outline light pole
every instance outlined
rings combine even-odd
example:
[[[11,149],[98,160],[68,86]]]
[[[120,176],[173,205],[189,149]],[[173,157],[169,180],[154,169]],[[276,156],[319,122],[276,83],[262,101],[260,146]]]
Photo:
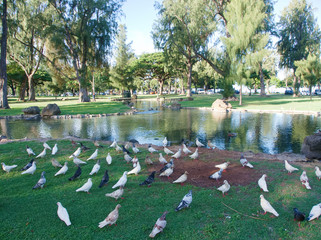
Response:
[[[94,70],[92,70],[92,91],[93,101],[96,101],[95,96],[95,83],[94,74]]]

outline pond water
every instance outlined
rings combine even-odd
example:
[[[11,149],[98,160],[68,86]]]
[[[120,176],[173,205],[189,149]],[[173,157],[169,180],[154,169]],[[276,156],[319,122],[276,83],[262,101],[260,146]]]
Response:
[[[321,118],[307,115],[292,115],[280,113],[266,113],[262,114],[256,113],[234,111],[230,113],[217,113],[210,110],[188,109],[182,109],[177,111],[166,109],[160,109],[156,102],[147,101],[137,103],[136,107],[141,110],[140,114],[125,116],[113,116],[100,118],[82,119],[60,119],[36,120],[25,121],[0,119],[0,128],[2,135],[6,135],[9,139],[18,139],[26,137],[31,138],[60,138],[68,136],[77,136],[81,138],[87,138],[101,140],[108,140],[127,141],[131,139],[136,139],[142,144],[150,143],[157,145],[162,145],[162,141],[165,136],[173,144],[179,144],[183,138],[194,142],[196,137],[205,144],[209,140],[219,148],[228,150],[262,152],[272,154],[286,152],[290,152],[299,153],[304,138],[321,128]],[[237,133],[237,137],[227,137],[229,131]]]

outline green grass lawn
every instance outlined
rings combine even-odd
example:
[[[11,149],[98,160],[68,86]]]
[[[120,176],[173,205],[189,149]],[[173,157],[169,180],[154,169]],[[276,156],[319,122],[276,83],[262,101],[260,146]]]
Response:
[[[34,175],[21,175],[20,169],[31,160],[25,150],[27,144],[34,150],[36,154],[41,152],[43,148],[40,142],[21,142],[0,144],[0,162],[4,162],[8,165],[17,164],[17,168],[8,173],[1,171],[0,176],[1,185],[0,204],[0,216],[2,223],[0,227],[0,239],[147,239],[156,221],[165,210],[169,211],[167,218],[167,225],[163,232],[156,236],[157,239],[287,239],[319,239],[321,229],[320,220],[302,223],[300,230],[293,220],[292,208],[296,207],[308,215],[312,206],[321,202],[321,183],[315,177],[312,166],[300,167],[300,171],[290,175],[285,172],[283,163],[265,161],[253,163],[255,171],[267,174],[269,193],[263,194],[280,215],[277,219],[269,214],[261,216],[262,211],[259,200],[260,191],[256,182],[246,186],[232,186],[227,196],[223,197],[214,187],[209,189],[197,187],[187,184],[183,186],[162,182],[158,176],[150,188],[138,186],[149,174],[144,161],[147,151],[143,149],[137,156],[142,166],[142,172],[137,176],[129,175],[124,194],[124,199],[115,200],[105,197],[105,193],[113,192],[112,188],[124,171],[133,169],[131,164],[126,164],[123,158],[123,154],[118,154],[113,150],[106,148],[99,149],[98,157],[101,161],[101,168],[97,175],[92,176],[93,186],[90,194],[74,191],[87,181],[91,170],[96,161],[92,160],[82,167],[82,174],[79,179],[71,182],[67,179],[74,174],[76,168],[69,157],[75,150],[69,140],[62,140],[57,142],[59,150],[55,158],[62,164],[67,160],[69,169],[65,175],[54,177],[57,170],[51,164],[52,155],[48,154],[42,159],[37,160],[37,169]],[[117,204],[121,204],[117,226],[113,225],[99,230],[98,224],[114,209]],[[173,211],[189,189],[193,189],[193,201],[190,208],[177,212]],[[68,210],[72,225],[68,227],[57,217],[57,204],[58,200]],[[303,169],[307,171],[312,190],[305,190],[299,181],[299,177]],[[44,189],[31,190],[39,178],[42,171],[46,171],[47,182]],[[107,186],[98,188],[105,169],[109,170],[110,180]],[[91,142],[83,142],[91,149],[78,157],[83,160],[87,159],[95,149]],[[107,165],[105,159],[109,151],[114,159],[111,165]],[[52,147],[56,141],[50,140],[48,144]],[[226,207],[223,203],[238,211],[238,213]]]

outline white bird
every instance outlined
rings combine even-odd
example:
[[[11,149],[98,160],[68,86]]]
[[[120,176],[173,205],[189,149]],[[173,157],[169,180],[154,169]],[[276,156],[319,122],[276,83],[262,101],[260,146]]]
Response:
[[[258,180],[258,184],[261,189],[265,192],[269,192],[267,188],[267,184],[265,178],[268,176],[265,174],[263,174],[261,178]]]
[[[136,154],[141,151],[133,144],[132,149],[135,154]]]
[[[169,167],[171,168],[168,168],[163,172],[158,176],[165,176],[169,178],[169,177],[173,172],[173,167]]]
[[[298,171],[299,169],[296,168],[289,164],[287,160],[283,160],[285,161],[285,168],[288,172],[288,174],[290,174],[294,171]]]
[[[110,165],[112,162],[112,158],[110,154],[111,153],[108,153],[106,159],[107,164]]]
[[[111,212],[109,214],[103,221],[99,223],[99,228],[102,228],[108,225],[108,223],[111,227],[112,224],[115,224],[119,216],[119,212],[118,210],[121,206],[122,205],[118,204],[115,209]]]
[[[44,150],[37,156],[35,157],[37,158],[41,158],[45,156],[46,154],[46,148],[44,148]]]
[[[56,154],[58,150],[57,143],[56,143],[53,148],[52,151],[52,155],[55,155]]]
[[[253,165],[248,162],[246,158],[245,159],[242,153],[240,160],[240,162],[244,168],[246,165],[247,167],[252,168],[253,168]]]
[[[181,148],[179,148],[179,150],[173,155],[172,156],[172,157],[177,159],[181,157]]]
[[[192,153],[192,151],[188,149],[186,145],[185,144],[185,143],[182,144],[183,148],[183,152],[186,154]]]
[[[216,149],[215,148],[215,146],[209,139],[207,144],[208,148]]]
[[[149,236],[149,237],[154,238],[158,233],[162,232],[164,228],[165,228],[167,223],[166,218],[166,214],[169,212],[165,211],[161,217],[157,219],[157,220],[154,226],[152,231]]]
[[[64,208],[60,202],[57,202],[58,207],[57,212],[58,217],[68,226],[72,225],[71,224],[68,212],[67,212],[66,208]]]
[[[196,148],[195,152],[193,154],[189,155],[189,157],[195,160],[197,159],[199,155],[198,150],[198,148]]]
[[[28,145],[26,148],[26,150],[29,156],[32,155],[36,155],[33,151]]]
[[[7,165],[3,162],[0,164],[2,164],[2,168],[5,172],[9,173],[13,168],[17,167],[17,165],[10,165],[12,166]]]
[[[306,182],[301,182],[303,186],[304,185],[306,188],[307,189],[311,189],[310,185],[308,181],[304,181]]]
[[[98,149],[96,149],[92,155],[86,160],[88,161],[89,160],[93,160],[97,158],[98,154]]]
[[[122,150],[122,148],[116,144],[115,149],[117,152],[121,152]]]
[[[33,161],[32,166],[26,170],[21,173],[22,174],[32,174],[33,175],[36,169],[36,163],[37,162]]]
[[[229,191],[230,187],[230,186],[227,180],[224,180],[223,184],[224,182],[224,184],[218,188],[216,189],[222,192],[223,196],[226,196],[224,194]]]
[[[124,155],[124,161],[125,159],[126,163],[130,163],[128,162],[132,161],[132,157],[129,156],[127,152],[125,152]]]
[[[129,142],[126,142],[125,146],[123,147],[127,150],[129,150],[130,147]]]
[[[321,214],[321,203],[318,204],[313,206],[311,210],[307,219],[307,221],[310,221],[316,218],[320,218],[319,217]]]
[[[321,176],[321,172],[318,166],[316,166],[315,169],[315,173],[318,179],[320,180]]]
[[[172,182],[175,183],[180,183],[182,186],[183,184],[187,179],[188,172],[186,170],[183,175],[182,175],[176,180]]]
[[[122,176],[118,181],[112,188],[113,189],[121,186],[124,187],[127,181],[127,173],[129,172],[125,171]]]
[[[80,147],[70,156],[69,157],[69,158],[78,157],[80,155],[81,151],[81,147]]]
[[[230,163],[231,162],[224,162],[224,163],[216,165],[214,166],[217,168],[219,168],[223,170],[223,172],[225,172],[227,168]]]
[[[163,146],[166,147],[168,143],[167,138],[166,136],[163,141]]]
[[[266,214],[266,212],[270,212],[271,213],[277,217],[280,215],[276,212],[276,211],[271,205],[264,197],[263,195],[260,195],[260,204],[263,210],[264,210],[264,214]]]
[[[127,175],[133,174],[138,175],[138,174],[141,170],[141,167],[139,162],[138,161],[136,167],[132,169],[132,170],[127,173]]]
[[[303,182],[308,182],[309,181],[307,176],[306,171],[303,171],[301,175],[300,176],[300,180],[303,184]]]
[[[204,147],[205,145],[201,143],[198,139],[197,137],[196,139],[196,143],[197,147]]]
[[[170,154],[174,154],[174,152],[173,152],[167,148],[165,147],[164,146],[164,151],[166,154],[166,155]]]
[[[90,173],[88,174],[90,175],[97,174],[97,173],[99,170],[101,166],[100,165],[100,160],[97,160],[97,162],[93,167]]]
[[[151,144],[150,145],[149,143],[148,150],[151,154],[155,152],[158,152],[156,149],[151,146]]]
[[[74,164],[78,165],[83,164],[87,164],[87,163],[83,161],[76,157],[74,157],[73,160]]]
[[[104,195],[107,197],[111,197],[117,200],[119,199],[117,198],[121,198],[124,192],[124,191],[123,187],[120,187],[120,188],[114,191],[115,192],[107,193]]]
[[[68,162],[66,162],[65,162],[63,167],[62,165],[62,168],[53,176],[59,176],[57,175],[65,174],[67,172],[68,168],[67,164],[68,166]]]
[[[167,160],[162,156],[162,153],[159,153],[159,162],[162,164],[167,164]]]
[[[44,148],[50,150],[52,150],[50,146],[45,142],[44,141],[43,146]]]
[[[85,184],[81,187],[76,190],[76,192],[80,192],[81,191],[89,193],[90,188],[91,190],[92,184],[92,180],[90,177]]]
[[[133,167],[134,169],[137,165],[138,159],[135,155],[134,158],[131,160],[133,164]]]
[[[215,172],[211,175],[208,177],[211,179],[216,179],[216,180],[220,179],[222,175],[223,169],[218,170],[220,171]]]
[[[111,148],[115,148],[117,145],[117,141],[115,139],[112,144],[110,146]]]

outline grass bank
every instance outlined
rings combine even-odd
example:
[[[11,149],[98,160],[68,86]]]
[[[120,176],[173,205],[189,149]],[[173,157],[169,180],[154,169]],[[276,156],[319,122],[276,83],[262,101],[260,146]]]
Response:
[[[132,169],[131,164],[126,164],[123,159],[123,155],[105,147],[99,150],[98,158],[101,159],[101,168],[97,175],[92,176],[93,186],[90,194],[74,191],[86,182],[89,177],[89,173],[96,161],[90,160],[82,168],[82,173],[79,179],[71,182],[67,179],[74,174],[76,167],[68,157],[75,151],[69,140],[55,141],[51,140],[47,142],[52,147],[57,141],[59,150],[55,158],[62,164],[67,160],[69,169],[65,175],[54,177],[57,170],[51,164],[52,156],[47,154],[44,158],[37,160],[37,169],[34,175],[21,175],[20,169],[31,160],[25,150],[27,143],[37,154],[43,150],[42,143],[35,141],[26,143],[22,142],[9,143],[0,145],[0,161],[9,165],[18,164],[17,168],[8,173],[1,171],[0,206],[1,214],[0,239],[143,239],[147,239],[156,221],[165,210],[169,211],[167,218],[167,225],[163,232],[155,237],[159,239],[318,239],[321,229],[320,220],[309,222],[304,222],[299,230],[297,223],[293,221],[292,209],[295,207],[308,214],[312,206],[321,202],[321,184],[314,175],[312,165],[300,167],[300,171],[287,176],[282,162],[254,162],[254,171],[267,174],[269,193],[264,193],[265,197],[280,214],[277,218],[270,215],[261,215],[262,211],[259,200],[260,190],[255,182],[247,186],[232,186],[227,196],[223,197],[215,188],[200,188],[188,184],[183,186],[162,182],[158,176],[150,188],[139,186],[149,173],[143,159],[148,153],[143,147],[137,156],[142,166],[142,172],[137,176],[129,175],[124,194],[124,199],[115,200],[110,198],[106,198],[105,194],[113,191],[112,187],[118,180],[124,171]],[[116,225],[99,229],[98,225],[118,203],[122,205],[119,211],[119,218]],[[193,189],[193,201],[190,208],[177,212],[173,211],[189,189]],[[57,204],[58,200],[68,210],[72,224],[68,228],[57,216]],[[44,189],[32,190],[42,171],[46,171],[47,184]],[[309,177],[312,190],[307,190],[303,188],[299,180],[302,170],[306,170]],[[78,157],[83,160],[87,159],[95,149],[93,142],[83,142],[90,150],[82,154]],[[106,168],[109,172],[110,180],[107,186],[97,188]],[[105,159],[108,152],[112,154],[113,160],[112,165],[107,165]],[[156,154],[152,157],[154,161],[158,158]],[[238,160],[226,159],[236,163]],[[213,155],[213,162],[217,158]],[[185,161],[190,161],[186,156]]]

